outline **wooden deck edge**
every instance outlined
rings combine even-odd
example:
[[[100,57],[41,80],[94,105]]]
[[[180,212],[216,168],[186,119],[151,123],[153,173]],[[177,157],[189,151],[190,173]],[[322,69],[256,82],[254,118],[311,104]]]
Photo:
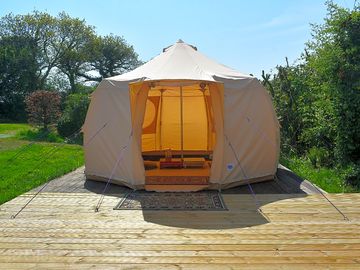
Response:
[[[290,182],[294,182],[302,187],[303,191],[304,191],[308,194],[316,194],[321,192],[325,194],[329,194],[327,192],[315,184],[311,182],[306,179],[304,179],[295,173],[290,169],[279,163],[278,168],[284,170],[286,175],[283,175],[279,177],[279,173],[275,174],[283,181]],[[283,180],[282,177],[286,177]]]

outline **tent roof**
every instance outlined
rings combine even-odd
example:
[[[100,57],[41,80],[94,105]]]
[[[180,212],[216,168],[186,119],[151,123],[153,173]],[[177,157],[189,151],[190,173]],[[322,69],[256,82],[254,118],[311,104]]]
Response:
[[[108,78],[106,80],[117,81],[152,80],[188,80],[221,81],[221,78],[226,79],[232,79],[236,80],[254,77],[241,73],[233,69],[219,63],[198,52],[196,47],[185,43],[182,40],[178,40],[175,44],[165,48],[161,54],[155,57],[143,65],[130,72],[120,75]]]

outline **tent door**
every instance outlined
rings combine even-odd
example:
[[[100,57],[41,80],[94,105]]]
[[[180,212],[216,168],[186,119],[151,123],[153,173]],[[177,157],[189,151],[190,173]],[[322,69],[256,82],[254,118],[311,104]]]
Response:
[[[205,83],[201,88],[198,84],[191,84],[172,86],[157,86],[150,89],[148,93],[144,117],[142,133],[142,153],[144,161],[146,178],[146,184],[167,184],[186,185],[206,185],[209,183],[211,160],[215,138],[209,87]]]

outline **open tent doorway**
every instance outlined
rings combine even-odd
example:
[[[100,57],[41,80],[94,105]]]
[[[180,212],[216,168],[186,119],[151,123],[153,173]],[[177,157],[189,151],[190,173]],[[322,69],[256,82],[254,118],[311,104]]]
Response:
[[[207,187],[209,183],[213,153],[216,142],[216,134],[214,120],[214,113],[209,82],[185,81],[180,82],[152,82],[148,90],[142,126],[141,146],[145,169],[145,183],[149,188],[149,185],[191,185],[198,190]]]

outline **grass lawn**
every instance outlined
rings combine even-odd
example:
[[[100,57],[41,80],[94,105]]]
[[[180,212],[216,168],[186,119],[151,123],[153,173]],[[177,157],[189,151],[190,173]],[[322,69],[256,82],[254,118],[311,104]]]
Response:
[[[5,138],[0,138],[0,204],[1,204],[50,180],[73,170],[80,166],[84,163],[82,146],[77,145],[64,145],[60,143],[38,142],[30,144],[30,141],[22,140],[18,139],[18,135],[13,137]],[[31,129],[27,124],[0,124],[0,134],[17,134]]]
[[[303,158],[295,157],[290,157],[282,156],[280,159],[280,163],[290,169],[302,178],[307,180],[315,184],[320,187],[324,190],[330,193],[356,192],[358,192],[355,188],[345,185],[344,181],[345,175],[345,170],[341,169],[329,168],[314,168],[309,160]]]
[[[22,131],[26,131],[31,129],[31,128],[28,124],[24,124],[20,123],[21,124],[0,124],[0,134],[9,134],[14,135],[19,132]]]

